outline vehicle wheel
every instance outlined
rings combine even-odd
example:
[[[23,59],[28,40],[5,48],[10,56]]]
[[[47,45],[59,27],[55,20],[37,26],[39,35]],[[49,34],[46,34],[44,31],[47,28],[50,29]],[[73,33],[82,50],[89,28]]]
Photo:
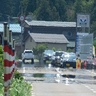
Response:
[[[63,65],[61,65],[60,68],[63,68]]]
[[[53,63],[51,62],[52,67],[53,65]]]
[[[25,59],[24,60],[23,58],[22,63],[25,63]]]
[[[76,66],[73,66],[74,69],[76,69]]]
[[[46,63],[46,60],[42,61],[45,63]]]
[[[66,67],[64,62],[62,66],[64,69]]]
[[[32,58],[31,63],[34,64],[34,59],[33,60]]]

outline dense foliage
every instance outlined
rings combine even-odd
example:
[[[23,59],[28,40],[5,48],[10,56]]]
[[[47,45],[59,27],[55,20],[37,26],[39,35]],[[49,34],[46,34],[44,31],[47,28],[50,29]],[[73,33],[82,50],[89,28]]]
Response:
[[[91,33],[94,33],[95,37],[96,35],[96,29],[95,31],[96,27],[95,28],[96,24],[96,7],[95,9],[96,5],[96,0],[1,0],[0,7],[0,21],[6,21],[8,20],[8,16],[14,17],[18,17],[22,14],[25,14],[26,17],[28,14],[32,15],[32,18],[38,20],[56,21],[76,21],[77,15],[75,14],[80,13],[86,13],[90,14],[91,19],[90,23],[91,21]],[[14,19],[10,18],[12,22],[12,20]]]
[[[4,69],[3,66],[3,49],[1,45],[0,46],[0,96],[3,96],[4,90],[3,83],[4,85],[3,76]]]
[[[89,13],[91,15],[92,19],[92,21],[96,20],[95,17],[96,11],[95,13],[96,9],[95,11],[96,7],[95,9],[96,6],[95,6],[96,1],[94,0],[1,0],[0,7],[1,7],[0,10],[0,21],[5,20],[7,20],[7,17],[10,16],[14,17],[18,16],[23,13],[24,14],[26,15],[31,14],[34,18],[32,19],[42,20],[46,20],[50,21],[48,20],[55,21],[72,21],[76,20],[76,14],[79,13]]]
[[[31,93],[32,89],[32,88],[31,84],[30,84],[23,79],[23,78],[17,70],[14,75],[14,78],[13,78],[10,90],[10,96],[31,96],[32,94],[31,95],[32,91]],[[3,64],[4,66],[3,52],[3,48],[0,44],[0,96],[3,96],[4,92],[4,77],[3,79],[4,75],[4,68]]]
[[[31,92],[32,86],[29,84],[24,80],[13,78],[13,80],[10,90],[10,96],[31,96],[32,95]]]

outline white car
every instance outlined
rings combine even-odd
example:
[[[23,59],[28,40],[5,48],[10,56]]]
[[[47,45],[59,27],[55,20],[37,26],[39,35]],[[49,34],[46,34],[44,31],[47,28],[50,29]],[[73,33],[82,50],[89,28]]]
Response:
[[[25,63],[26,63],[26,60],[31,60],[31,63],[34,64],[34,55],[32,50],[24,50],[24,52],[22,54],[22,62]]]

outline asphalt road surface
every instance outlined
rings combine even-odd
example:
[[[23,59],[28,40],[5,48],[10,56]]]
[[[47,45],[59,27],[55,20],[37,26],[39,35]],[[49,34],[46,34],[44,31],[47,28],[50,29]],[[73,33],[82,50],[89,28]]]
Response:
[[[30,82],[32,84],[33,88],[32,92],[32,96],[96,96],[96,74],[95,70],[78,69],[73,69],[71,68],[67,69],[55,67],[52,67],[51,64],[45,65],[47,64],[22,64],[22,65],[21,69],[19,66],[18,70],[27,82]]]

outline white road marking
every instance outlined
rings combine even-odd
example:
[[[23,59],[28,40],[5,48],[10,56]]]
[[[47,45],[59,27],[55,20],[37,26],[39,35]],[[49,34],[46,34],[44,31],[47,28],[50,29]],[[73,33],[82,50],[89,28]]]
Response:
[[[96,93],[96,91],[94,89],[87,85],[84,85],[84,86],[94,93]]]
[[[25,73],[25,67],[23,67],[23,73]]]
[[[60,77],[60,74],[56,74],[55,81],[59,83],[60,83],[61,80],[60,79],[61,75]]]
[[[93,70],[86,70],[89,72],[96,75],[96,72]]]
[[[70,79],[66,78],[66,84],[64,85],[69,85],[69,80]]]

